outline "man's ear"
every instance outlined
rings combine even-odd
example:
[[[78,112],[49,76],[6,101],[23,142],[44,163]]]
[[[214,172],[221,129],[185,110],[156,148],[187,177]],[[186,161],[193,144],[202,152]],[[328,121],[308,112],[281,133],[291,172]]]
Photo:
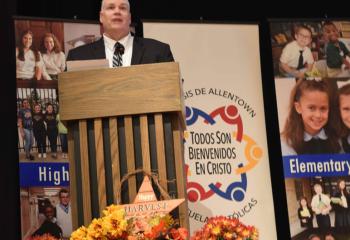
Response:
[[[102,25],[102,22],[103,14],[101,10],[99,13],[99,20]]]

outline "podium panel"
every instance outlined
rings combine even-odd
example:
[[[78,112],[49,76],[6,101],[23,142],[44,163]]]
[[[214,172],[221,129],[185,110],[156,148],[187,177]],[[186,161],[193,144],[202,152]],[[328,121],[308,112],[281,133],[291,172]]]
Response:
[[[158,175],[161,186],[174,198],[186,198],[183,147],[183,132],[184,128],[182,87],[177,63],[161,63],[157,64],[141,65],[116,69],[106,69],[64,73],[59,76],[59,91],[62,119],[68,120],[69,138],[70,179],[73,217],[73,228],[90,223],[93,218],[101,216],[103,210],[106,206],[117,202],[116,195],[121,187],[122,204],[133,202],[137,192],[143,180],[143,174],[138,174],[130,178],[126,183],[120,186],[120,181],[123,176],[138,169],[143,169]],[[187,201],[172,213],[179,218],[181,226],[189,228],[188,219]],[[93,88],[92,80],[97,83]]]

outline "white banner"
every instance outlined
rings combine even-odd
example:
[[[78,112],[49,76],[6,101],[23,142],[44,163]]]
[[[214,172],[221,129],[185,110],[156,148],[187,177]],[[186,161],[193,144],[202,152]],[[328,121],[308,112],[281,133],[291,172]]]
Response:
[[[143,24],[145,37],[153,38],[170,44],[175,60],[180,63],[180,67],[184,83],[187,130],[185,134],[185,160],[187,167],[187,190],[189,202],[189,215],[192,233],[198,229],[212,216],[224,215],[238,218],[246,225],[254,225],[259,231],[259,239],[277,239],[276,233],[267,144],[262,89],[259,48],[258,25],[216,24],[169,23],[150,23]]]

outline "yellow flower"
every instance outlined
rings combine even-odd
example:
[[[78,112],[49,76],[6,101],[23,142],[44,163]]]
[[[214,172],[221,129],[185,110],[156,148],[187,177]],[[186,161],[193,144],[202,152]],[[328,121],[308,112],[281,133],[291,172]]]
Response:
[[[241,233],[241,236],[246,237],[248,237],[250,235],[250,231],[248,229],[244,229]]]
[[[123,207],[119,205],[115,205],[113,204],[109,206],[107,206],[105,210],[103,210],[104,215],[106,216],[112,213],[118,212],[118,213],[123,215],[124,218],[125,214],[125,211]]]
[[[166,214],[163,218],[162,216],[162,220],[164,221],[166,229],[167,228],[168,228],[173,225],[174,225],[174,220],[170,214]]]
[[[84,226],[83,226],[79,228],[71,234],[70,240],[86,240],[87,238],[86,239],[87,232],[87,228]]]
[[[124,216],[120,211],[116,211],[107,216],[103,218],[104,229],[106,230],[108,236],[110,236],[113,238],[117,238],[121,236],[127,229],[128,225],[128,223],[126,219],[124,219]]]
[[[212,229],[213,225],[209,223],[208,222],[207,227],[208,229]]]
[[[219,235],[221,231],[221,228],[219,226],[215,226],[212,230],[212,234],[217,235]]]
[[[104,239],[104,237],[106,233],[105,229],[104,231],[103,223],[102,219],[93,219],[92,223],[88,226],[87,232],[87,236],[89,239],[89,237],[93,239]]]
[[[252,240],[258,240],[259,234],[258,235],[258,230],[255,228],[254,227],[252,234],[252,238],[251,236]]]
[[[226,232],[224,235],[224,239],[232,239],[233,238],[233,234],[230,232]]]
[[[156,226],[159,225],[160,221],[160,217],[159,216],[155,216],[153,217],[149,220],[149,224],[152,228],[152,226]]]

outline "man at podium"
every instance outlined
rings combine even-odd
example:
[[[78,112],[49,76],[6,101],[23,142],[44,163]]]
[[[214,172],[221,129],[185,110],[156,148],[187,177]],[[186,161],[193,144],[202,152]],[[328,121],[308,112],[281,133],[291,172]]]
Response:
[[[129,0],[102,0],[99,20],[103,27],[103,37],[95,42],[75,48],[69,51],[67,58],[68,61],[77,60],[108,59],[109,67],[127,66],[141,64],[165,62],[175,61],[174,59],[169,45],[153,39],[142,38],[131,35],[130,31],[131,17]]]

